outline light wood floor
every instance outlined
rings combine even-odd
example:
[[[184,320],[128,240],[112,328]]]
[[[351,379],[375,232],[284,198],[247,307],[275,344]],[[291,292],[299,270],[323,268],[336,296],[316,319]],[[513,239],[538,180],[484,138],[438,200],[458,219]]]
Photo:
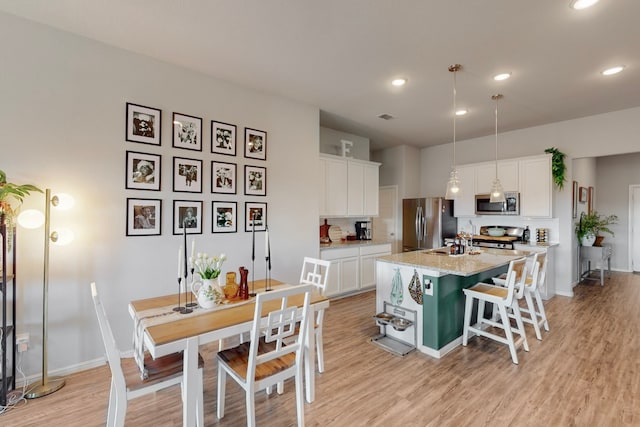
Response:
[[[613,273],[603,289],[594,283],[577,285],[574,298],[556,297],[546,303],[552,331],[543,334],[543,341],[537,341],[532,329],[527,325],[530,353],[519,352],[520,365],[512,364],[506,346],[478,337],[471,339],[468,347],[459,347],[439,361],[414,351],[403,358],[390,354],[367,342],[378,330],[370,316],[375,315],[375,296],[373,292],[334,301],[326,315],[325,336],[326,372],[317,376],[316,402],[305,405],[306,426],[441,426],[445,425],[592,426],[640,425],[640,275]],[[0,426],[101,426],[105,422],[110,373],[107,366],[68,376],[66,387],[52,395],[31,401],[0,416]],[[127,415],[127,426],[181,426],[181,408],[179,388],[175,387],[131,403]],[[205,425],[245,426],[244,398],[239,387],[230,381],[227,387],[226,417],[220,422],[215,415],[216,381],[215,344],[202,349],[205,356]],[[295,406],[293,384],[287,382],[284,395],[257,394],[257,424],[264,426],[295,426]]]

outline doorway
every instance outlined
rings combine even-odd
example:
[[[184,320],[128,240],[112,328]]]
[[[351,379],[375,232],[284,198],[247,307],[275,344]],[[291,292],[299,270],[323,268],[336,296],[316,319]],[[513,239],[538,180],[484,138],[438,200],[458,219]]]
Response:
[[[629,198],[629,221],[630,239],[629,243],[630,263],[630,270],[634,272],[640,272],[640,185],[630,185]]]
[[[387,241],[392,244],[392,253],[397,253],[399,249],[399,243],[397,230],[398,224],[398,188],[395,184],[391,186],[384,186],[379,188],[379,216],[373,218],[373,240]]]

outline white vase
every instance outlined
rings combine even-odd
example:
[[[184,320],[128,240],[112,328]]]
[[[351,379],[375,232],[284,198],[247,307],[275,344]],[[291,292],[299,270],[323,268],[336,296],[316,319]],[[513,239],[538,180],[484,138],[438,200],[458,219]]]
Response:
[[[220,287],[218,278],[213,279],[203,279],[192,284],[192,291],[196,297],[199,305],[203,308],[211,308],[221,303],[224,295]]]
[[[596,235],[592,233],[586,233],[582,238],[582,246],[593,246],[594,243],[596,239]]]

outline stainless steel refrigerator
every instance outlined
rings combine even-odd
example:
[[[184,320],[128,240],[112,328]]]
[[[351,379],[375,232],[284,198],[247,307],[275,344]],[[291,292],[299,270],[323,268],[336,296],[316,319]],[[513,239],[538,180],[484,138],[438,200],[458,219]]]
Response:
[[[403,235],[403,252],[423,249],[437,248],[445,245],[444,238],[454,238],[457,232],[457,219],[453,215],[453,201],[439,197],[437,198],[425,198],[403,199],[403,217],[402,221]]]

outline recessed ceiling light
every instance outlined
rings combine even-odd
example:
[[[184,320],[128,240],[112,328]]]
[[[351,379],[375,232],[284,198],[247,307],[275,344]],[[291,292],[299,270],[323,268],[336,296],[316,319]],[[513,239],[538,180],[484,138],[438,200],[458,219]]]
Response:
[[[606,76],[613,75],[621,72],[625,67],[623,66],[616,66],[604,70],[600,73]]]
[[[572,0],[570,3],[570,8],[577,10],[581,10],[592,6],[598,2],[600,0]]]
[[[511,77],[511,73],[501,73],[494,76],[493,79],[497,81],[500,81],[508,79]]]
[[[460,109],[458,110],[457,110],[455,114],[458,116],[462,116],[467,114],[468,112],[468,110],[466,109]]]
[[[394,86],[402,86],[406,84],[408,80],[405,78],[397,78],[393,80],[392,80],[391,84]]]

